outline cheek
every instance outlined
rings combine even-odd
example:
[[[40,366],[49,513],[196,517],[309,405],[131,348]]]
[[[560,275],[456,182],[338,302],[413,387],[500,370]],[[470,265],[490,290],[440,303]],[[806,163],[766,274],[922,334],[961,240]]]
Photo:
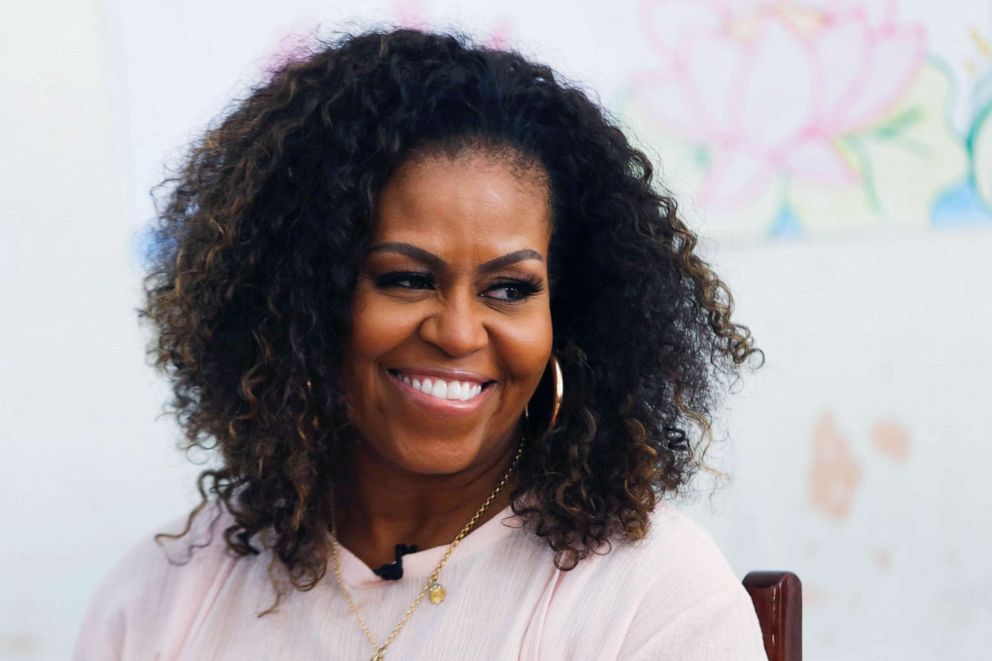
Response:
[[[386,303],[368,291],[369,285],[362,284],[356,290],[353,302],[350,336],[345,353],[344,374],[346,386],[350,394],[367,393],[374,387],[374,378],[379,361],[387,353],[401,343],[410,335],[413,322],[404,318],[402,311]]]
[[[544,308],[525,319],[506,324],[496,333],[500,347],[500,354],[504,357],[505,365],[512,379],[531,390],[535,388],[549,360],[552,348],[553,331],[549,309]],[[528,391],[527,398],[532,394]]]

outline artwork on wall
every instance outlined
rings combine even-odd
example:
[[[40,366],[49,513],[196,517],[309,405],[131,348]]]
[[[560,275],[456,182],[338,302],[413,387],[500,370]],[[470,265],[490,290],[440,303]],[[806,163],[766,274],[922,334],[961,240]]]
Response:
[[[929,46],[926,26],[900,19],[897,3],[856,0],[640,0],[641,27],[653,56],[643,69],[632,73],[622,110],[649,147],[662,155],[666,180],[678,194],[689,197],[711,235],[752,239],[821,235],[894,229],[898,231],[992,223],[992,129],[988,120],[992,103],[992,49],[978,28],[963,36],[974,43],[976,56],[968,65],[972,80],[966,80]],[[957,127],[948,110],[960,94],[970,97],[970,117]]]

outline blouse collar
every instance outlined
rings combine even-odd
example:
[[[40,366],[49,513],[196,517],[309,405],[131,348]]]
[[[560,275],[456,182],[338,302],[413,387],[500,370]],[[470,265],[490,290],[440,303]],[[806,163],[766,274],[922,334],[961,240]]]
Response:
[[[504,538],[512,534],[522,526],[520,519],[513,514],[511,507],[508,506],[464,537],[452,555],[451,561],[463,559],[489,547]],[[376,575],[366,564],[343,545],[338,544],[342,579],[350,587],[363,588],[390,586],[394,581],[385,580]],[[403,580],[414,579],[426,579],[434,570],[451,543],[402,555]]]

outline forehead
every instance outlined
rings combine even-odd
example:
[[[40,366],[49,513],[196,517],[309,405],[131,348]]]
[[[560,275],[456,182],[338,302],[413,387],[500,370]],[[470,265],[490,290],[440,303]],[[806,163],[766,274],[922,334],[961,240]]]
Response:
[[[525,246],[546,253],[551,227],[551,216],[547,178],[539,165],[526,166],[499,155],[472,152],[456,156],[438,155],[417,157],[400,166],[380,194],[373,242],[388,241],[405,241],[436,252],[463,256],[476,255],[481,261]]]

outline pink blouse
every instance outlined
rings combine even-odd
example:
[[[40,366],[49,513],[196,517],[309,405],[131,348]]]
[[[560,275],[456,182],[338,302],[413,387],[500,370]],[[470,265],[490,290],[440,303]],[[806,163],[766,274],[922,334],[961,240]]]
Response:
[[[670,505],[662,504],[654,512],[649,537],[637,543],[615,544],[608,553],[592,555],[570,571],[556,570],[547,544],[521,528],[508,508],[469,534],[452,554],[441,575],[448,596],[439,606],[424,600],[387,651],[386,659],[521,659],[536,660],[673,659],[681,661],[765,661],[759,626],[749,597],[706,531]],[[221,533],[231,518],[226,512],[211,528],[207,516],[199,516],[192,535],[158,546],[149,536],[130,549],[98,588],[82,624],[74,657],[79,661],[150,659],[231,660],[368,659],[373,651],[346,604],[331,571],[311,591],[289,591],[277,611],[258,617],[274,600],[267,570],[269,555],[238,558],[226,551]],[[404,578],[386,582],[345,548],[341,554],[342,577],[373,634],[381,641],[399,620],[445,551],[441,546],[403,556]],[[187,553],[191,539],[205,547]],[[159,530],[182,529],[177,523]]]

